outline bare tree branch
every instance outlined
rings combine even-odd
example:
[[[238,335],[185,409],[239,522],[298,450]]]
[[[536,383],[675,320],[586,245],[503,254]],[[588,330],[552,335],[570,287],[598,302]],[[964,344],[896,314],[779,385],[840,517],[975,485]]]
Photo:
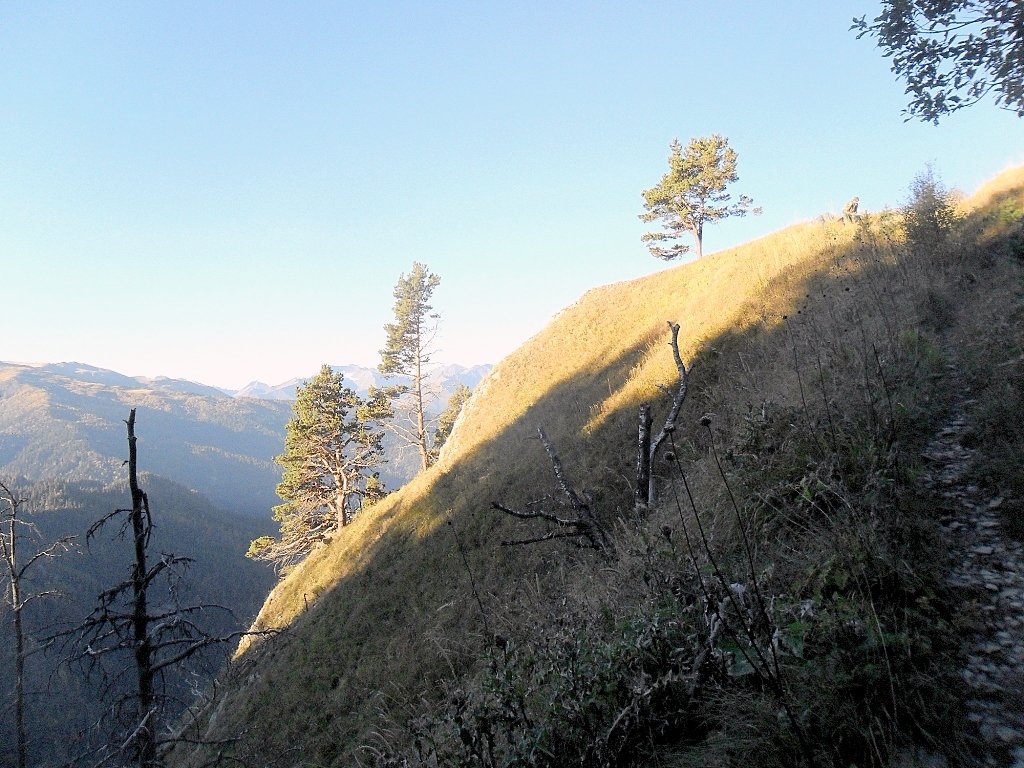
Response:
[[[496,501],[492,501],[491,508],[519,519],[539,519],[567,530],[555,530],[543,535],[526,539],[501,542],[505,546],[534,543],[556,539],[572,539],[577,546],[604,551],[610,547],[610,541],[605,530],[594,513],[586,496],[578,492],[565,473],[561,460],[554,446],[545,433],[542,427],[538,427],[538,434],[551,463],[555,479],[567,501],[559,502],[548,496],[529,502],[526,506],[534,508],[527,511],[516,510]],[[548,503],[569,511],[569,516],[562,515],[540,508]]]
[[[25,595],[22,590],[25,574],[40,560],[55,557],[57,552],[69,549],[72,537],[64,537],[35,552],[23,563],[19,562],[18,547],[25,535],[33,536],[39,533],[35,524],[20,517],[22,505],[27,501],[0,480],[0,547],[6,572],[8,602],[11,608],[14,635],[15,677],[14,697],[17,768],[25,768],[27,761],[27,734],[25,704],[25,661],[28,655],[25,648],[24,609],[35,600],[56,594],[56,590],[48,590]]]
[[[106,514],[88,529],[91,538],[107,523],[122,514],[128,516],[118,535],[131,531],[134,559],[128,578],[100,593],[94,610],[77,627],[59,633],[50,640],[76,641],[78,646],[70,660],[83,665],[88,673],[100,673],[102,695],[111,697],[103,719],[121,729],[121,736],[105,745],[82,752],[80,759],[96,760],[95,766],[130,763],[141,768],[155,768],[162,764],[161,752],[174,740],[163,720],[175,696],[167,690],[166,671],[175,668],[208,648],[248,635],[265,633],[235,632],[219,635],[208,633],[194,618],[212,609],[228,610],[212,604],[182,605],[179,599],[180,586],[192,558],[164,552],[151,560],[149,549],[154,525],[146,493],[139,487],[135,430],[135,409],[131,410],[127,423],[129,450],[128,468],[132,507]],[[156,585],[166,582],[167,593],[154,600]],[[125,694],[123,685],[131,677],[132,691]]]
[[[637,490],[637,507],[642,511],[650,508],[656,500],[656,488],[653,470],[658,451],[666,439],[675,431],[677,418],[687,395],[688,389],[689,372],[682,360],[678,345],[679,324],[668,320],[671,335],[669,343],[678,375],[674,391],[665,386],[659,387],[671,395],[671,404],[663,426],[654,438],[650,438],[650,406],[646,404],[640,407],[640,423],[638,447]],[[646,451],[646,457],[642,454]]]

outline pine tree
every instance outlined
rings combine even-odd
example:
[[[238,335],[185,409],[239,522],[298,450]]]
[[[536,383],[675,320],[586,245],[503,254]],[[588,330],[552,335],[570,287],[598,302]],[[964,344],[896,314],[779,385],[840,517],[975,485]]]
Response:
[[[748,213],[760,214],[761,208],[753,208],[753,201],[748,197],[741,195],[738,202],[729,205],[730,195],[724,191],[728,185],[738,180],[736,169],[737,155],[729,146],[727,138],[717,135],[691,139],[685,150],[676,138],[670,145],[669,169],[657,186],[643,191],[646,213],[639,215],[643,222],[661,220],[664,232],[646,233],[642,237],[652,255],[665,260],[670,260],[689,252],[690,246],[677,243],[668,248],[662,247],[660,243],[691,235],[695,241],[696,257],[701,258],[704,225],[731,216],[743,217]]]
[[[421,456],[421,469],[426,469],[431,464],[432,454],[428,431],[427,407],[431,396],[426,387],[425,378],[433,350],[431,346],[436,331],[438,316],[429,302],[433,292],[440,282],[440,277],[431,273],[425,265],[415,261],[409,275],[402,274],[394,290],[394,322],[384,325],[387,336],[385,348],[381,350],[381,362],[378,367],[381,373],[390,376],[400,375],[409,377],[412,383],[392,388],[393,394],[407,401],[409,413],[408,424],[393,422],[390,427],[405,445],[415,447]]]
[[[372,389],[366,402],[344,384],[344,376],[325,365],[316,376],[298,389],[293,418],[287,425],[284,453],[275,459],[283,468],[283,476],[276,492],[284,502],[274,508],[274,519],[280,523],[280,538],[262,537],[252,542],[246,555],[286,567],[300,560],[329,533],[349,523],[365,501],[370,502],[384,495],[383,487],[374,469],[384,463],[382,422],[391,416],[390,402],[384,391]]]
[[[471,388],[464,384],[459,384],[450,397],[445,409],[438,418],[431,450],[431,462],[437,461],[441,449],[450,436],[455,424],[472,392]]]

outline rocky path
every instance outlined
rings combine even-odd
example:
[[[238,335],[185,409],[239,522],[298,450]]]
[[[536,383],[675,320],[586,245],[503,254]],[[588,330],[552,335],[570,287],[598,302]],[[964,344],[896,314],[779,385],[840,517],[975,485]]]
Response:
[[[1024,545],[1003,533],[999,510],[1004,501],[969,482],[968,470],[977,452],[962,445],[969,421],[960,408],[928,446],[923,456],[931,465],[924,481],[951,501],[949,514],[941,521],[951,547],[949,581],[974,600],[980,621],[974,636],[967,639],[967,664],[962,673],[972,695],[967,702],[968,718],[976,728],[981,750],[978,765],[1002,768],[1024,768]]]

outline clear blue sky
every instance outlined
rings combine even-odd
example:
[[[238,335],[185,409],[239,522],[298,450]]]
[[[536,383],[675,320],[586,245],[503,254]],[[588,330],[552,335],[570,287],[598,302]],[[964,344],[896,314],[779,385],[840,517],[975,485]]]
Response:
[[[984,103],[938,125],[904,122],[905,96],[874,44],[847,31],[853,16],[878,12],[876,2],[390,2],[135,2],[55,3],[7,0],[0,13],[0,361],[82,361],[134,375],[170,375],[228,387],[312,374],[322,362],[376,364],[397,278],[417,259],[443,277],[434,302],[443,317],[440,360],[468,364],[498,361],[589,288],[666,268],[641,245],[641,190],[656,183],[665,169],[669,141],[720,132],[740,156],[738,191],[765,207],[762,217],[719,223],[704,234],[709,253],[840,207],[855,193],[868,211],[900,204],[912,177],[931,161],[948,184],[970,191],[1001,169],[1024,162],[1024,121]]]

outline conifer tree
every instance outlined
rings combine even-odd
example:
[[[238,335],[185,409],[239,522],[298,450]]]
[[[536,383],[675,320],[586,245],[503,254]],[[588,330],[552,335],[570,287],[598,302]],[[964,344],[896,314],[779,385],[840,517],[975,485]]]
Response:
[[[437,461],[441,449],[450,436],[455,424],[472,392],[471,388],[464,384],[459,384],[451,395],[445,408],[438,418],[431,450],[431,462]]]
[[[731,216],[743,217],[748,213],[760,214],[761,208],[753,208],[753,202],[749,197],[741,195],[736,203],[730,204],[731,196],[725,192],[727,186],[738,179],[736,171],[737,155],[729,146],[727,138],[716,135],[691,139],[684,151],[677,138],[670,144],[669,169],[657,186],[643,191],[646,213],[640,215],[640,219],[645,222],[661,220],[664,231],[644,234],[642,238],[653,256],[669,261],[690,251],[690,247],[681,243],[676,243],[666,248],[660,244],[691,234],[695,243],[696,257],[701,258],[704,225]]]
[[[392,387],[393,394],[407,401],[409,416],[407,424],[392,422],[389,426],[405,445],[415,447],[421,458],[421,468],[426,469],[433,459],[428,432],[427,406],[431,396],[427,390],[425,378],[433,350],[431,346],[437,327],[438,316],[429,302],[433,292],[440,282],[440,277],[431,273],[425,265],[415,261],[409,275],[402,274],[393,292],[395,322],[384,325],[387,336],[385,347],[381,351],[380,372],[389,376],[400,375],[409,377],[411,384]]]
[[[382,422],[392,416],[390,402],[384,390],[372,390],[366,402],[344,384],[344,377],[325,364],[316,376],[298,389],[293,418],[287,425],[284,453],[275,459],[283,468],[283,478],[276,491],[284,502],[274,508],[274,519],[280,523],[280,538],[262,537],[252,542],[246,555],[285,567],[299,561],[330,532],[349,523],[364,501],[372,501],[383,495],[383,487],[374,469],[384,463]]]

